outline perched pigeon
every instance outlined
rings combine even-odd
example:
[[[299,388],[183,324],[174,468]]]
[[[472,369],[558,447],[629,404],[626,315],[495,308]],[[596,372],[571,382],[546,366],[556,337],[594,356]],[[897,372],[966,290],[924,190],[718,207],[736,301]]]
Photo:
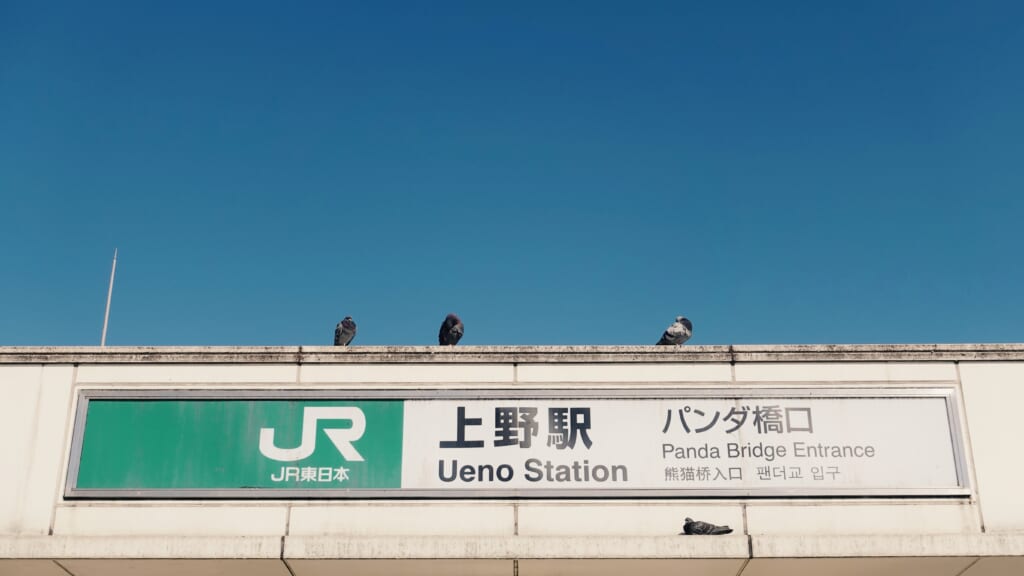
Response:
[[[681,345],[687,341],[692,336],[692,324],[689,319],[682,316],[677,316],[675,322],[667,328],[656,345]]]
[[[356,324],[350,316],[346,316],[342,321],[337,324],[334,335],[334,346],[348,346],[356,334],[357,327]]]
[[[687,516],[684,525],[682,534],[689,535],[720,535],[732,533],[732,529],[727,526],[717,526],[713,524],[701,521],[695,521]]]
[[[439,344],[444,345],[453,346],[457,344],[464,334],[464,327],[462,322],[456,314],[452,313],[447,315],[439,330]]]

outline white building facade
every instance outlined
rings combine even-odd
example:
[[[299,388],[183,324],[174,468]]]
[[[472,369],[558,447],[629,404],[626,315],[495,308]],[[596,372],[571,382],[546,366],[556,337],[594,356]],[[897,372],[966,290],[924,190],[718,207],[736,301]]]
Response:
[[[1024,344],[987,345],[510,347],[0,348],[0,425],[5,443],[0,492],[0,574],[72,576],[152,574],[319,576],[328,574],[619,575],[623,573],[746,576],[837,574],[984,576],[1024,573],[1024,453],[1018,415],[1024,404]],[[680,535],[686,517],[732,527],[732,534],[712,536]]]

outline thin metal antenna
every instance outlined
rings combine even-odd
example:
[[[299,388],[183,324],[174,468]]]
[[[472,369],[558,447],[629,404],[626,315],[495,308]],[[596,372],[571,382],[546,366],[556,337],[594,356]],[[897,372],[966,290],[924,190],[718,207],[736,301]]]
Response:
[[[104,348],[106,338],[111,302],[117,259],[117,248],[115,248],[109,285],[102,333],[100,346]]]

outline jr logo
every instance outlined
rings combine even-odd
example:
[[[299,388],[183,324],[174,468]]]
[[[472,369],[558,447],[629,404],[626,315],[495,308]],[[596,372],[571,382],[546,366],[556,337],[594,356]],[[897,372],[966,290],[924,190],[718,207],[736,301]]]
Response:
[[[351,420],[351,428],[325,428],[324,431],[346,461],[365,461],[352,444],[364,434],[366,426],[365,416],[360,408],[350,407],[304,407],[303,412],[303,420],[300,446],[293,448],[278,448],[274,442],[274,428],[260,428],[259,449],[264,456],[274,460],[288,462],[302,460],[312,455],[316,448],[316,436],[319,420]]]

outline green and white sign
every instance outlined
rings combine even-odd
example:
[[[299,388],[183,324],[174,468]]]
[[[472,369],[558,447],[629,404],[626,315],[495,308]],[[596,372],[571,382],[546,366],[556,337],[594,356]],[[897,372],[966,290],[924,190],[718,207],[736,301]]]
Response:
[[[401,485],[403,402],[395,400],[344,401],[247,399],[225,400],[173,399],[104,399],[90,399],[75,486],[76,490],[121,490],[146,491],[264,489],[399,489]]]
[[[969,495],[953,389],[760,389],[748,390],[511,390],[426,391],[88,390],[80,393],[66,497],[122,498],[127,497],[187,498],[206,497],[276,498],[477,497],[645,497],[815,495]]]

